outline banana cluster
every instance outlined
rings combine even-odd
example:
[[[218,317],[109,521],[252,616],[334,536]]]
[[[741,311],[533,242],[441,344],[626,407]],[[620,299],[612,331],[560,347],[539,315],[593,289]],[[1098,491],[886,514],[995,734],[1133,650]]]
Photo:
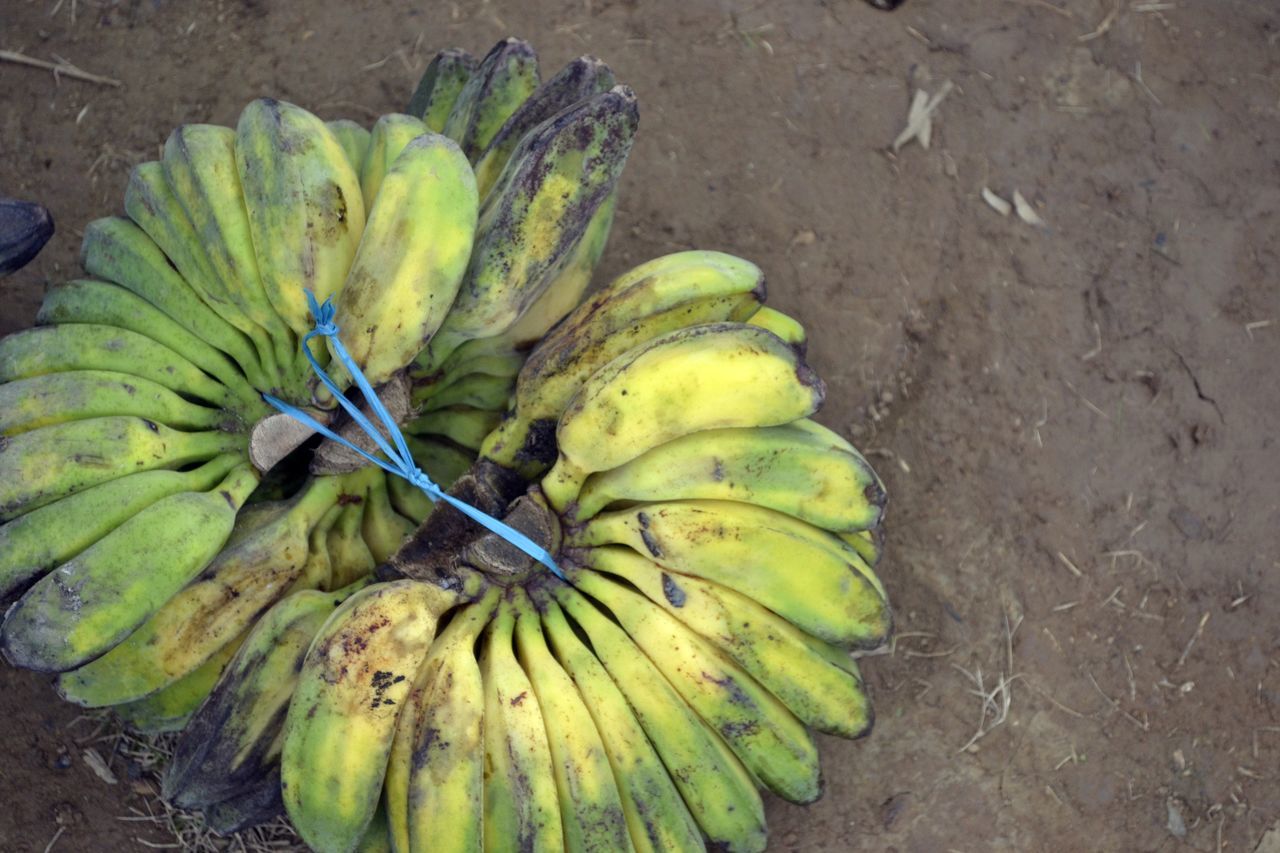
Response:
[[[277,416],[262,397],[273,394],[338,429],[337,403],[315,378],[302,341],[313,326],[305,294],[334,301],[343,348],[372,384],[410,388],[409,440],[417,465],[446,487],[473,464],[480,442],[505,410],[529,345],[582,298],[612,223],[615,189],[638,123],[635,97],[597,59],[579,59],[542,84],[530,45],[506,39],[478,64],[459,51],[446,51],[429,69],[408,113],[384,116],[370,130],[348,120],[326,122],[298,106],[266,98],[247,105],[235,126],[185,125],[168,137],[160,160],[139,165],[130,175],[122,215],[94,221],[86,228],[81,259],[88,277],[49,290],[34,328],[0,340],[0,598],[6,605],[0,647],[13,664],[56,674],[64,697],[90,707],[110,706],[144,732],[176,730],[187,722],[264,617],[319,595],[331,606],[396,551],[433,509],[421,491],[373,466],[336,465],[303,434],[277,454],[256,452]],[[264,811],[263,786],[227,797],[225,786],[199,803],[229,826]],[[351,378],[323,344],[310,343],[308,352],[345,388]]]

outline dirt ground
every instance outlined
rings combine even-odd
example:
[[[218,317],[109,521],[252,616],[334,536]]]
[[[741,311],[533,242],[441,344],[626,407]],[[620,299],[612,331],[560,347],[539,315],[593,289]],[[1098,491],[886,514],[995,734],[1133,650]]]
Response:
[[[1280,850],[1280,371],[1280,148],[1280,6],[1243,0],[909,0],[895,13],[879,13],[858,0],[581,0],[529,3],[0,0],[0,46],[121,80],[118,89],[0,63],[0,192],[42,200],[55,214],[59,234],[32,266],[4,283],[2,332],[31,324],[45,286],[76,275],[79,234],[90,219],[119,211],[126,176],[180,122],[232,123],[248,99],[269,94],[360,121],[401,108],[434,49],[455,44],[479,53],[510,33],[533,41],[548,72],[582,52],[604,57],[641,97],[642,121],[603,272],[685,247],[718,248],[752,258],[769,273],[771,302],[807,323],[813,363],[830,385],[821,420],[845,432],[873,457],[892,494],[884,574],[900,630],[892,652],[865,661],[879,722],[865,741],[822,741],[827,794],[809,809],[769,802],[774,849],[803,851]],[[129,760],[113,758],[120,783],[104,785],[82,759],[89,731],[41,678],[0,666],[0,851],[134,850],[171,840],[146,822],[120,820],[147,806]],[[914,91],[936,92],[955,86],[933,113],[931,146],[886,150],[904,128]],[[984,186],[1006,200],[1019,190],[1045,225],[1001,216],[982,200]]]

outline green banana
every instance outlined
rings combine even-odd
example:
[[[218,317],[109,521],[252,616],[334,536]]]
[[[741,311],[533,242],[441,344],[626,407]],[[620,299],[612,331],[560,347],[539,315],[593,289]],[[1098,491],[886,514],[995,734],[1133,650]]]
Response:
[[[325,122],[328,128],[343,149],[349,164],[358,176],[364,161],[370,142],[371,132],[358,123],[348,119],[341,119]]]
[[[460,89],[446,118],[441,132],[457,142],[470,161],[474,162],[513,113],[537,89],[539,80],[536,54],[531,45],[521,40],[509,38],[496,44],[471,72]]]
[[[526,98],[500,127],[484,148],[482,153],[472,156],[480,197],[484,198],[493,186],[523,137],[557,113],[593,95],[608,91],[615,85],[615,78],[608,66],[594,57],[584,56],[572,61],[553,77],[541,85]]]
[[[0,383],[58,372],[91,369],[126,373],[148,379],[185,396],[197,398],[221,408],[234,409],[239,403],[227,387],[217,382],[176,352],[148,337],[126,329],[96,324],[37,326],[0,339]]]
[[[186,809],[202,809],[243,794],[269,773],[278,771],[284,721],[306,653],[324,622],[348,596],[366,584],[362,583],[336,592],[301,590],[281,599],[258,620],[212,690],[208,699],[195,713],[174,746],[173,755],[164,772],[162,792],[166,800]]]
[[[479,448],[488,434],[495,428],[501,419],[501,412],[457,406],[430,411],[408,422],[404,429],[411,434],[442,436],[462,447],[473,451]]]
[[[258,475],[246,462],[237,466],[215,489],[204,492],[186,492],[164,497],[142,510],[39,581],[9,609],[0,632],[0,648],[13,665],[46,672],[62,672],[81,665],[113,648],[201,571],[219,551],[230,534],[237,511],[257,484]]]
[[[873,569],[878,564],[883,552],[883,528],[878,527],[849,534],[841,534],[842,539],[859,554],[867,566]]]
[[[177,468],[244,449],[246,436],[221,432],[181,432],[139,417],[111,416],[63,423],[16,435],[0,443],[0,519],[7,520],[93,486],[129,474],[159,468]]]
[[[764,296],[764,280],[758,267],[746,261],[718,252],[690,251],[657,258],[624,273],[586,301],[549,332],[520,369],[513,412],[486,441],[480,455],[507,467],[521,469],[529,478],[541,473],[554,459],[552,431],[570,401],[592,374],[625,352],[675,330],[694,324],[743,319],[756,311]]]
[[[170,599],[129,637],[102,656],[58,678],[58,690],[65,699],[87,707],[124,704],[164,688],[195,670],[229,640],[245,631],[264,612],[289,591],[306,567],[310,532],[336,502],[344,486],[342,477],[318,477],[266,523],[250,523],[248,532],[233,531],[227,545],[193,582]]]
[[[749,324],[760,327],[772,332],[803,355],[807,347],[807,335],[803,325],[793,318],[775,309],[765,306],[761,306],[758,311],[745,321]]]
[[[372,466],[361,470],[371,472],[371,481],[366,493],[362,523],[362,535],[375,561],[381,563],[388,559],[417,528],[417,524],[397,512],[391,502],[387,485],[387,476],[379,469]]]
[[[187,430],[203,430],[234,429],[238,424],[236,418],[222,411],[192,403],[165,387],[146,379],[118,372],[91,370],[77,370],[22,379],[0,385],[0,435],[11,436],[48,426],[83,419],[116,415],[128,415]]]
[[[431,132],[442,133],[449,115],[458,97],[474,70],[476,64],[474,58],[464,50],[457,48],[441,50],[429,64],[418,84],[405,112],[420,118]]]
[[[456,295],[471,249],[478,211],[474,177],[456,145],[441,135],[427,134],[408,143],[383,180],[346,282],[335,299],[341,341],[372,385],[382,383],[413,360],[440,327]]]
[[[153,305],[201,340],[206,341],[232,358],[255,388],[266,389],[271,387],[251,340],[211,308],[189,282],[171,266],[168,258],[146,233],[131,221],[117,216],[95,220],[87,226],[81,246],[81,263],[88,273],[126,288]]]
[[[712,582],[667,571],[630,548],[613,546],[591,549],[578,558],[591,568],[625,579],[656,604],[731,657],[807,725],[826,733],[848,738],[862,737],[869,731],[873,718],[870,704],[855,664],[846,652],[805,633],[750,598]]]
[[[662,608],[605,575],[582,569],[568,573],[571,583],[609,609],[616,620],[709,727],[721,735],[749,771],[769,789],[790,802],[805,804],[815,801],[823,792],[816,746],[804,725],[778,700],[735,663]]]
[[[470,467],[470,458],[461,450],[426,439],[418,439],[412,436],[405,436],[414,460],[437,485],[446,491],[453,481]],[[393,506],[399,514],[420,525],[434,509],[434,503],[417,487],[402,477],[394,476],[387,479],[388,492]]]
[[[514,376],[504,377],[481,373],[472,373],[458,377],[447,384],[432,389],[432,393],[423,401],[423,409],[427,412],[453,406],[459,406],[498,412],[505,410],[515,384]]]
[[[622,355],[591,376],[571,402],[557,425],[558,460],[541,482],[550,504],[561,512],[576,498],[584,480],[592,473],[612,469],[667,441],[699,430],[780,425],[810,415],[821,406],[825,385],[791,348],[770,332],[745,324],[709,324],[677,330]]]
[[[341,288],[364,230],[366,216],[360,181],[338,139],[317,116],[295,105],[271,99],[257,99],[242,110],[236,130],[235,155],[258,270],[269,302],[300,340],[313,326],[306,298],[309,290],[320,304]]]
[[[483,831],[486,850],[566,850],[547,731],[535,690],[513,653],[514,607],[509,600],[503,601],[481,644],[480,663],[485,695],[483,736],[485,776],[484,785]]]
[[[235,407],[247,419],[255,420],[270,411],[233,362],[224,354],[199,338],[146,301],[125,288],[105,282],[89,280],[74,280],[55,287],[47,292],[36,319],[40,325],[69,324],[90,324],[122,328],[141,334],[168,348],[213,377],[235,395]]]
[[[306,656],[286,720],[282,758],[282,784],[286,809],[301,838],[318,851],[348,851],[356,846],[376,811],[398,716],[435,633],[438,617],[457,602],[456,595],[429,584],[406,580],[370,586],[349,597],[325,622]]]
[[[409,115],[397,114],[388,114],[380,117],[373,127],[360,169],[360,181],[366,217],[372,215],[375,201],[386,175],[409,142],[427,133],[428,129],[421,121]]]
[[[144,734],[159,734],[181,730],[207,696],[242,641],[242,636],[225,643],[199,667],[161,690],[128,703],[119,705],[113,709],[117,716],[133,729]]]
[[[518,615],[515,631],[517,657],[529,680],[546,727],[564,834],[564,845],[567,850],[625,851],[634,849],[631,844],[620,794],[611,769],[602,738],[571,678],[551,655],[539,624],[538,615],[523,593],[517,601]]]
[[[838,645],[871,649],[882,643],[891,630],[892,618],[886,601],[861,558],[838,537],[785,514],[746,503],[694,500],[647,504],[598,516],[580,528],[566,532],[566,543],[574,547],[625,543],[668,570],[721,584],[759,602],[808,633]]]
[[[330,584],[339,587],[347,585],[370,574],[378,563],[363,536],[365,508],[365,494],[363,489],[357,493],[343,496],[344,505],[326,536],[326,549],[329,558]]]
[[[0,526],[0,602],[8,599],[56,566],[73,558],[142,510],[161,499],[182,492],[198,492],[213,488],[240,460],[238,454],[225,454],[187,471],[156,470],[127,475],[84,490],[25,514]]]
[[[553,597],[584,634],[615,686],[622,692],[711,847],[731,851],[764,851],[767,838],[763,805],[754,780],[718,734],[704,724],[668,680],[619,627],[579,593],[566,585],[553,585]]]
[[[616,501],[675,500],[692,498],[743,501],[783,512],[830,531],[850,532],[871,528],[880,522],[885,502],[884,488],[864,458],[803,425],[805,420],[773,427],[733,428],[695,432],[660,445],[617,468],[589,476],[576,500],[567,505],[566,518],[571,521],[587,520]]]
[[[651,853],[672,850],[704,850],[705,846],[699,829],[662,761],[628,703],[600,662],[572,630],[557,603],[539,594],[536,599],[542,612],[542,627],[557,661],[571,678],[597,729],[607,734],[602,743],[616,782],[632,844],[636,850]]]
[[[456,300],[424,358],[428,373],[444,362],[452,351],[469,339],[500,335],[509,330],[542,294],[567,263],[595,213],[613,191],[629,153],[638,122],[637,102],[631,90],[620,86],[580,102],[559,113],[524,136],[480,210],[474,248]]]

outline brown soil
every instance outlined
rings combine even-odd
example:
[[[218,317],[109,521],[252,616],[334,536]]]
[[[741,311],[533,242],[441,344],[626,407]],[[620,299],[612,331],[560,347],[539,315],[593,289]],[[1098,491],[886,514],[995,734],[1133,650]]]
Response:
[[[182,122],[232,123],[247,100],[270,93],[335,117],[366,119],[402,107],[432,49],[455,44],[480,52],[508,33],[533,40],[549,69],[585,51],[606,58],[642,98],[642,132],[630,164],[605,273],[687,246],[724,249],[753,259],[770,274],[772,303],[806,322],[812,362],[830,385],[823,417],[871,453],[893,495],[884,576],[897,610],[899,634],[893,653],[864,662],[879,710],[875,733],[861,742],[822,741],[827,794],[808,810],[770,802],[776,850],[1254,850],[1280,815],[1280,448],[1276,447],[1280,350],[1280,166],[1274,142],[1280,111],[1280,19],[1271,3],[1080,0],[912,0],[890,15],[853,0],[689,0],[418,4],[336,0],[311,3],[5,0],[0,46],[47,59],[56,55],[124,83],[116,89],[0,64],[0,191],[45,202],[60,232],[34,264],[5,283],[4,332],[30,324],[46,284],[74,276],[80,231],[91,218],[118,211],[127,173]],[[0,712],[9,722],[0,746],[0,850],[39,851],[61,830],[54,850],[134,850],[165,835],[119,818],[144,805],[116,760],[121,783],[108,787],[89,771],[69,723],[78,712],[57,700],[46,679],[0,666]],[[913,90],[938,91],[947,80],[957,87],[937,109],[931,146],[885,151],[904,126]],[[984,185],[1008,200],[1019,189],[1048,225],[1040,229],[997,214],[980,197]]]

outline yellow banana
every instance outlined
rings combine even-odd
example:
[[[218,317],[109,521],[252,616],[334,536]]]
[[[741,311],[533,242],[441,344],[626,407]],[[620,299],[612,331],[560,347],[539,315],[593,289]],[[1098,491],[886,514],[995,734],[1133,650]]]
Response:
[[[767,306],[761,306],[756,313],[746,320],[748,324],[760,327],[772,332],[803,355],[807,346],[807,337],[804,327],[798,321],[782,312]]]
[[[198,668],[161,690],[113,709],[117,716],[133,729],[145,734],[157,734],[178,731],[182,729],[206,697],[243,640],[242,635],[226,643]]]
[[[398,550],[404,540],[413,534],[418,525],[397,512],[391,502],[386,479],[392,475],[386,475],[379,469],[370,466],[367,470],[372,472],[371,482],[366,493],[362,523],[362,535],[375,561],[382,563]]]
[[[400,154],[410,141],[427,133],[428,129],[421,121],[409,115],[397,114],[387,114],[379,118],[370,134],[360,169],[360,181],[366,216],[372,214],[374,203],[385,177]]]

